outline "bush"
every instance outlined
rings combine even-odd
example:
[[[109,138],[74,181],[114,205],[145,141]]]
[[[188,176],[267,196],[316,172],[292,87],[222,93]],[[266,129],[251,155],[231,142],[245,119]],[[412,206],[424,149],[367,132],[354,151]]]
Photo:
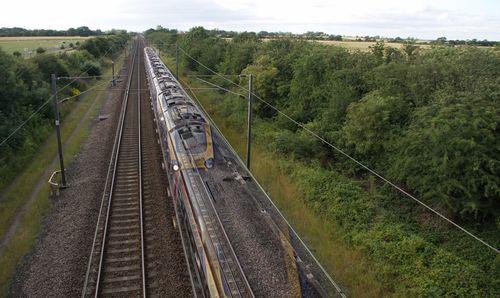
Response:
[[[43,47],[39,47],[36,49],[36,53],[39,54],[41,54],[46,52],[46,49],[42,48]]]
[[[100,76],[102,73],[101,67],[99,63],[98,62],[90,61],[86,61],[83,66],[81,70],[87,73],[87,75],[92,76]]]

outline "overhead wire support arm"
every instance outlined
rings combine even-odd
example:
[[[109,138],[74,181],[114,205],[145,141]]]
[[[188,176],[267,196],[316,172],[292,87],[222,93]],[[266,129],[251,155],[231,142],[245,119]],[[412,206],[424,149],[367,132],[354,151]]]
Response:
[[[179,46],[176,42],[176,79],[179,79]]]
[[[248,170],[250,170],[251,154],[251,146],[252,136],[251,132],[252,120],[252,74],[247,74],[248,80],[248,88],[249,90],[248,95],[248,99],[247,124],[247,150],[246,163]]]
[[[24,121],[18,126],[4,139],[0,142],[0,146],[4,145],[23,127],[51,101],[53,100],[53,96],[48,99],[39,107]],[[58,90],[62,91],[73,83],[78,79],[95,78],[104,77],[102,76],[83,76],[86,72],[90,70],[90,67],[80,73],[80,76],[72,77],[68,76],[60,77],[55,78],[58,80],[61,79],[71,79],[71,81]],[[111,51],[111,47],[108,47],[107,51],[102,55],[105,56]],[[123,42],[125,43],[121,43],[121,45],[125,45],[128,41]],[[63,101],[70,98],[68,98],[61,100]],[[116,76],[119,77],[121,76]]]
[[[500,250],[496,248],[480,238],[442,214],[414,196],[369,167],[348,154],[319,135],[301,123],[295,120],[268,102],[257,95],[249,89],[247,89],[228,78],[218,73],[191,56],[181,48],[179,46],[178,49],[195,62],[215,75],[236,86],[251,93],[257,99],[307,132],[333,149],[346,157],[395,189],[407,197],[411,199],[427,209],[466,234],[498,254],[500,254]],[[198,78],[196,79],[200,80],[202,79]]]
[[[248,98],[244,95],[239,93],[237,93],[231,90],[215,84],[206,80],[196,77],[196,79],[214,87],[214,88],[227,92],[235,95],[241,98]],[[190,88],[194,90],[196,89],[194,88]]]
[[[55,113],[55,125],[57,138],[58,148],[58,152],[60,164],[61,178],[61,184],[60,188],[65,188],[67,187],[66,180],[64,164],[64,160],[62,146],[60,128],[60,121],[58,105],[57,92],[56,79],[56,75],[52,73],[51,77],[52,89],[54,103]]]

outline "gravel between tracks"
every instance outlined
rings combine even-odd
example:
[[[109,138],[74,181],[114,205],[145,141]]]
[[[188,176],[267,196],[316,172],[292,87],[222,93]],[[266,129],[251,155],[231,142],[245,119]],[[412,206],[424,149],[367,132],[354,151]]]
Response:
[[[122,95],[122,83],[113,88],[118,90],[105,94],[106,100],[100,111],[101,115],[110,114],[108,119],[101,121],[96,118],[92,120],[89,136],[72,163],[68,168],[67,177],[70,187],[61,191],[60,196],[51,198],[49,210],[42,223],[41,231],[36,244],[30,255],[25,257],[14,278],[9,295],[13,297],[76,297],[81,295],[94,229],[98,214],[106,174],[114,136]]]
[[[99,114],[110,116],[105,120],[92,119],[90,135],[67,171],[67,178],[71,187],[62,191],[60,196],[51,199],[49,210],[43,221],[39,237],[32,252],[23,259],[22,265],[18,268],[9,293],[10,297],[77,297],[81,295],[98,214],[112,147],[122,100],[124,83],[115,86],[116,92],[109,92]],[[148,197],[145,206],[153,215],[150,225],[154,227],[148,234],[153,234],[154,245],[145,251],[154,258],[155,275],[150,277],[149,282],[155,281],[155,294],[161,297],[188,297],[192,295],[191,286],[184,258],[180,236],[172,221],[175,214],[172,200],[167,194],[166,174],[161,167],[162,158],[160,149],[156,141],[153,118],[149,103],[149,95],[146,91],[143,95],[143,137],[150,140],[145,147],[149,149],[147,166],[151,171],[148,178]]]
[[[161,154],[161,150],[157,142],[157,137],[155,134],[156,125],[153,121],[153,113],[151,109],[149,98],[149,94],[144,94],[142,104],[142,126],[143,148],[148,150],[143,151],[144,159],[143,167],[149,170],[145,177],[143,177],[145,190],[144,197],[144,203],[145,211],[151,211],[151,222],[146,223],[146,236],[152,233],[152,239],[154,244],[151,248],[147,240],[146,249],[146,255],[152,255],[156,276],[151,278],[157,282],[157,287],[154,292],[149,294],[156,294],[160,297],[187,297],[192,296],[192,290],[188,271],[183,252],[181,239],[178,230],[173,224],[173,220],[175,216],[174,204],[172,198],[168,197],[167,190],[168,186],[166,174],[161,165],[163,158]],[[145,238],[149,241],[149,236]]]

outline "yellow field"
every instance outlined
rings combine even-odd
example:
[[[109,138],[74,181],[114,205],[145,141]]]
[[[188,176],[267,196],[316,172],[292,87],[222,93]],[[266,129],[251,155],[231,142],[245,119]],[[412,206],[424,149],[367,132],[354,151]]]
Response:
[[[321,44],[331,45],[344,47],[352,50],[369,51],[371,46],[375,45],[377,43],[374,41],[362,41],[350,40],[346,39],[342,41],[326,40],[306,40],[310,42],[315,42]],[[405,44],[403,43],[385,42],[385,46],[394,47],[392,48],[402,49]],[[430,45],[417,42],[416,45],[423,49],[430,48]],[[265,38],[267,39],[263,39],[264,43],[273,39]]]

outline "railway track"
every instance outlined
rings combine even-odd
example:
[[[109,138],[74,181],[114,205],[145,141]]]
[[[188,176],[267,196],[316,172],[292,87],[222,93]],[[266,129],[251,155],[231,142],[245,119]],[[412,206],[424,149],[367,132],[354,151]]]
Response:
[[[138,38],[135,43],[134,52],[129,61],[130,72],[123,100],[123,104],[113,151],[100,213],[97,226],[86,279],[82,296],[86,297],[93,296],[145,296],[157,285],[153,282],[148,282],[148,270],[155,266],[147,266],[147,250],[146,243],[151,243],[145,239],[145,226],[148,221],[148,215],[152,212],[144,212],[143,193],[144,189],[143,178],[147,171],[142,167],[144,146],[141,137],[141,91],[131,92],[131,90],[140,90],[141,84],[142,41]]]

